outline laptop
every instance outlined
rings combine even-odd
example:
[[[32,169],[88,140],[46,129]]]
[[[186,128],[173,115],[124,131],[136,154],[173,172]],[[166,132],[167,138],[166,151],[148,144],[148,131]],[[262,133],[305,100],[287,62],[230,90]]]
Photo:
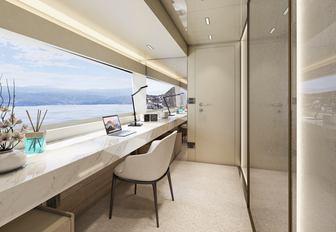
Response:
[[[109,116],[106,116],[102,117],[104,125],[107,135],[112,136],[125,137],[131,134],[135,133],[135,131],[126,130],[122,130],[122,128],[118,115],[113,115]]]

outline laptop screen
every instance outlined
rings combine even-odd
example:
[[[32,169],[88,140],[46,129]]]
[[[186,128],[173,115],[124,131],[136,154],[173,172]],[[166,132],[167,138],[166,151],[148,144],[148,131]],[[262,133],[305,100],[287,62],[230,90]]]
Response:
[[[107,134],[110,134],[114,132],[122,130],[120,122],[118,115],[113,115],[109,116],[104,116],[103,119],[105,129]]]

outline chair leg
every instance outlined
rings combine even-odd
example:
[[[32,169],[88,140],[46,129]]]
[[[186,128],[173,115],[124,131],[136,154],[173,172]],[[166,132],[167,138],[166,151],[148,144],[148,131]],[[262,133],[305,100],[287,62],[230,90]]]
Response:
[[[112,215],[113,205],[115,192],[116,186],[116,177],[113,173],[113,176],[111,186],[111,191],[110,202],[109,215],[109,219],[111,219]]]
[[[167,174],[170,190],[172,199],[172,201],[174,201],[174,197],[172,185],[170,173],[170,172],[169,168]]]
[[[134,187],[134,193],[136,196],[137,190],[137,184],[135,184]]]
[[[157,188],[156,183],[155,181],[152,185],[153,188],[154,202],[156,216],[156,220],[157,228],[159,228],[159,218],[158,213],[157,198]]]

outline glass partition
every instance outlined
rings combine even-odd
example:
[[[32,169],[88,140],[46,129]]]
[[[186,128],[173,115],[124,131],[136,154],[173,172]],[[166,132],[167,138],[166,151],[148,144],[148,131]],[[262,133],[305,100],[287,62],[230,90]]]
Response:
[[[289,11],[288,0],[251,0],[249,7],[249,87],[249,172],[250,208],[256,231],[261,232],[283,232],[288,231],[289,223],[289,162],[290,115],[289,106],[290,89],[289,80],[289,56]]]
[[[336,142],[336,44],[335,40],[336,32],[336,0],[312,1],[298,0],[298,40],[299,74],[298,91],[299,103],[298,124],[299,128],[298,141],[298,180],[298,231],[310,232],[321,231],[336,231],[336,183],[335,179],[336,163]]]

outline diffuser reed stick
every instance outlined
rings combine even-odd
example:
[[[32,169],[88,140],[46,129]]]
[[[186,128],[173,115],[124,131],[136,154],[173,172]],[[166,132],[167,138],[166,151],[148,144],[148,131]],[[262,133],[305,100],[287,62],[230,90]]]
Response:
[[[48,111],[48,110],[45,111],[41,121],[42,110],[38,109],[37,115],[36,118],[36,123],[35,127],[34,124],[32,120],[31,116],[28,110],[26,110],[27,115],[31,125],[34,132],[39,132],[41,128],[45,118]]]

